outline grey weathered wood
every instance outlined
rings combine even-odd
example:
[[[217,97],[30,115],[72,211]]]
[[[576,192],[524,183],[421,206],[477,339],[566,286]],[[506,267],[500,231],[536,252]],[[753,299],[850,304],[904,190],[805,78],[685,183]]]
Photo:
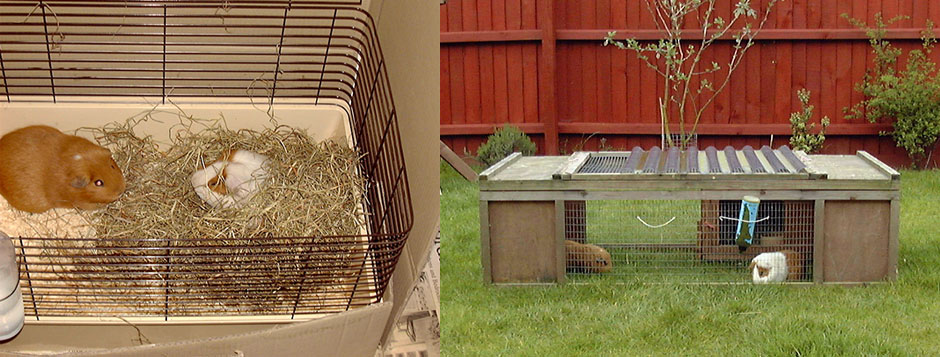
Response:
[[[721,173],[721,167],[718,160],[717,154],[717,150],[714,146],[710,146],[705,149],[708,166],[707,173]]]
[[[727,146],[723,151],[729,166],[730,171],[733,173],[743,173],[745,172],[741,164],[738,159],[735,151],[733,147]]]
[[[869,201],[827,200],[825,206],[824,219],[825,223],[823,264],[825,281],[875,281],[889,278],[890,205],[890,201]]]
[[[765,173],[767,172],[756,155],[756,154],[751,146],[745,146],[742,151],[750,167],[751,173]]]
[[[785,146],[781,146],[778,150],[783,156],[794,168],[798,172],[805,170],[806,165],[793,153],[789,147]]]
[[[668,173],[678,173],[679,165],[679,161],[680,151],[677,147],[673,147],[668,150],[663,172]]]
[[[694,175],[686,175],[687,179],[663,180],[660,176],[652,175],[649,179],[629,181],[629,186],[651,190],[735,190],[744,187],[757,190],[897,190],[901,187],[897,181],[887,180],[783,180],[765,179],[761,180],[753,179],[718,179],[721,175],[698,175],[702,179],[691,179]],[[586,179],[578,175],[574,175],[571,180],[520,180],[480,181],[481,190],[501,191],[508,190],[572,190],[576,191],[587,190],[622,190],[626,188],[624,180],[594,180]]]
[[[659,165],[660,158],[662,151],[659,147],[653,147],[649,152],[647,156],[645,164],[643,168],[643,173],[657,173]]]
[[[488,177],[488,181],[480,181],[481,186],[491,182],[524,181],[552,181],[554,173],[558,172],[559,168],[566,163],[569,157],[565,156],[523,156],[510,165],[505,167],[496,173]]]
[[[569,157],[569,158],[559,169],[556,173],[553,174],[553,178],[560,179],[566,179],[570,178],[572,174],[577,173],[581,167],[589,158],[591,154],[588,152],[576,152]]]
[[[522,157],[522,154],[518,152],[515,152],[504,158],[495,164],[486,169],[480,173],[478,177],[480,181],[484,181],[495,175]]]
[[[698,286],[723,286],[746,285],[754,285],[749,281],[738,281],[736,282],[730,281],[724,282],[685,282],[681,285]],[[885,284],[883,281],[875,281],[871,282],[824,282],[823,285],[832,286],[842,286],[846,287],[861,286],[875,286]],[[786,281],[778,284],[783,284],[787,286],[802,288],[806,288],[818,286],[815,282]],[[646,286],[667,285],[674,285],[677,283],[667,282],[641,282],[639,283]],[[551,286],[555,284],[542,284],[535,283],[531,284],[498,284],[502,286]],[[614,284],[619,286],[624,285],[633,285],[637,282],[613,281],[609,284]],[[592,281],[584,281],[582,282],[569,282],[569,284],[578,285],[583,285],[596,284]]]
[[[857,151],[857,155],[861,158],[867,162],[871,164],[883,173],[887,175],[892,179],[900,179],[900,173],[889,166],[885,164],[870,154],[865,151]]]
[[[898,263],[899,237],[899,228],[900,224],[899,219],[901,205],[900,202],[900,197],[891,199],[890,204],[890,218],[888,250],[888,280],[896,280],[898,273],[897,267]]]
[[[552,282],[545,283],[547,282],[528,282],[524,283],[520,282],[497,282],[493,284],[498,287],[540,287],[555,286],[559,284]]]
[[[477,181],[478,177],[477,173],[442,141],[440,143],[440,157],[443,159],[463,177],[469,181],[473,182]]]
[[[778,173],[789,173],[789,171],[781,161],[777,157],[773,149],[768,146],[764,146],[761,148],[761,152],[772,168],[773,172]]]
[[[717,160],[718,174],[687,173],[692,166],[682,164],[695,162],[706,173],[707,152],[675,158],[671,149],[665,154],[666,172],[677,162],[681,173],[637,173],[633,170],[620,174],[581,174],[570,168],[571,175],[567,180],[551,179],[570,165],[573,157],[525,157],[480,183],[481,215],[481,245],[493,230],[487,228],[486,214],[495,219],[495,211],[486,212],[482,202],[500,202],[507,218],[498,219],[504,224],[527,221],[533,214],[525,212],[540,212],[537,227],[551,234],[550,246],[539,243],[542,258],[527,260],[526,256],[500,255],[502,263],[526,260],[524,267],[548,265],[539,278],[565,282],[567,278],[564,274],[565,201],[612,200],[712,200],[738,199],[748,194],[767,200],[815,200],[813,223],[813,283],[818,284],[871,284],[857,281],[870,279],[879,272],[884,272],[879,279],[896,280],[897,248],[900,183],[890,172],[867,159],[862,155],[818,155],[810,156],[784,148],[768,153],[768,147],[762,147],[759,154],[751,150],[761,167],[771,170],[775,174],[731,174],[719,168],[726,163]],[[651,166],[643,160],[648,155],[659,166],[661,156],[647,154],[637,148],[639,155],[633,158],[634,153],[609,153],[625,155],[628,163],[632,157],[636,166]],[[490,256],[489,262],[483,257],[484,273],[493,278],[494,250],[491,241],[489,246],[481,248],[481,254]],[[851,256],[863,256],[878,267],[866,267],[851,261]],[[833,221],[831,216],[842,213],[861,218]],[[846,274],[838,270],[846,262],[858,273]],[[525,250],[533,243],[515,243],[516,251]],[[734,153],[742,164],[747,159],[743,150]],[[884,223],[866,222],[854,228],[855,222],[874,216],[871,220]],[[835,231],[837,241],[829,241],[827,229]],[[863,237],[863,246],[854,244],[853,237]],[[532,209],[514,207],[517,203],[523,205],[539,205]],[[514,230],[516,236],[523,236],[530,229]],[[840,257],[836,260],[825,261],[834,251]],[[541,163],[551,166],[551,170],[535,169]],[[780,173],[781,168],[804,173]],[[543,285],[520,281],[517,285]],[[675,245],[677,249],[694,249],[685,246]],[[870,247],[883,247],[876,253]]]
[[[811,155],[810,160],[807,164],[808,168],[812,168],[827,173],[827,179],[862,180],[879,180],[890,181],[894,180],[890,174],[877,167],[864,158],[858,155]]]
[[[484,281],[487,283],[493,283],[493,279],[491,267],[490,240],[488,201],[480,199],[480,204],[479,211],[481,247],[481,259]]]
[[[490,261],[490,271],[494,282],[553,282],[557,281],[556,264],[556,210],[554,201],[531,201],[525,202],[489,201]]]
[[[697,190],[683,191],[610,191],[592,190],[590,191],[484,191],[480,193],[481,199],[497,201],[532,201],[555,200],[580,201],[595,200],[716,200],[739,199],[744,196],[754,196],[764,200],[804,200],[831,199],[865,201],[879,201],[897,199],[901,196],[898,191],[884,191],[880,190],[864,191],[815,191],[793,190],[721,190],[701,191]]]
[[[813,283],[820,284],[824,282],[824,270],[823,258],[825,254],[824,247],[824,236],[825,229],[824,225],[825,201],[820,199],[815,200],[814,213],[814,224],[813,247]]]
[[[567,260],[567,255],[565,243],[566,234],[565,229],[565,207],[564,200],[555,200],[555,230],[556,278],[556,282],[564,284],[567,280],[566,270]]]
[[[630,155],[626,164],[625,171],[628,172],[636,172],[643,155],[644,151],[638,145],[631,150]]]

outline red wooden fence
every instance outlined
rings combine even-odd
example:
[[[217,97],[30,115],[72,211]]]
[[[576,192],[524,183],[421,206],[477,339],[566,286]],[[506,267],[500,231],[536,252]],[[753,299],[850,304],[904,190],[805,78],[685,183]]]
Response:
[[[580,149],[599,149],[602,138],[606,147],[626,150],[636,145],[647,147],[658,145],[660,129],[657,102],[663,83],[653,71],[640,63],[633,52],[600,46],[607,31],[618,30],[618,36],[652,41],[660,37],[643,0],[449,0],[441,9],[441,136],[456,152],[472,152],[502,123],[514,123],[532,136],[542,153],[552,154]],[[890,129],[890,125],[845,119],[841,110],[863,99],[853,88],[870,64],[873,56],[864,33],[839,16],[843,13],[870,22],[878,11],[888,18],[901,14],[911,17],[893,24],[889,34],[895,44],[907,50],[918,47],[920,32],[928,18],[940,24],[940,1],[907,0],[866,0],[834,1],[788,0],[778,2],[756,44],[748,53],[729,84],[703,116],[699,129],[699,146],[736,146],[769,144],[773,134],[774,147],[786,143],[791,132],[788,119],[800,107],[795,92],[802,87],[811,90],[817,120],[824,115],[832,120],[823,152],[846,154],[863,149],[893,164],[907,164],[906,153],[888,137],[877,136],[880,131]],[[717,42],[705,55],[704,62],[726,62],[730,57],[731,41]],[[735,0],[719,0],[717,14],[729,20]],[[765,8],[769,0],[752,0],[752,6]],[[935,51],[932,58],[940,63],[940,51]],[[698,27],[693,21],[686,22],[689,29]]]

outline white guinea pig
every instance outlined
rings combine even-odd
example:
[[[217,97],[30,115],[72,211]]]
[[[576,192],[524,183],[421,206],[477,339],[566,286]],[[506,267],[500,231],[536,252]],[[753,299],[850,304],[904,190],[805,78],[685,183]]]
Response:
[[[241,206],[247,201],[258,191],[269,175],[266,167],[267,163],[267,157],[247,150],[231,150],[222,154],[216,161],[202,169],[197,171],[192,175],[191,182],[197,194],[201,198],[212,206],[225,208]]]
[[[758,284],[777,282],[782,282],[788,279],[794,280],[799,279],[800,272],[799,265],[799,259],[797,253],[787,250],[777,252],[762,253],[753,258],[749,266],[752,273],[752,279],[753,283]]]

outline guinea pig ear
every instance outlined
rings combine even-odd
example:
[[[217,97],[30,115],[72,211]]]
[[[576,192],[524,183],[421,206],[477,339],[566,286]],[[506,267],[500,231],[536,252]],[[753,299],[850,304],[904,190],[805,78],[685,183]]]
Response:
[[[70,185],[75,188],[83,188],[87,186],[90,180],[86,177],[80,176],[76,176],[71,180]]]

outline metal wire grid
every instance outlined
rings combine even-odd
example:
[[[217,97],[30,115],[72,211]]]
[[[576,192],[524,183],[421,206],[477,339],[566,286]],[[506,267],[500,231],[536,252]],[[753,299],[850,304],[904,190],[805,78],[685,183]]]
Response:
[[[306,98],[316,104],[337,104],[347,110],[351,121],[353,147],[360,153],[359,171],[368,181],[363,196],[367,234],[351,236],[244,239],[238,247],[203,236],[161,247],[153,241],[167,241],[159,236],[111,244],[121,248],[94,249],[94,240],[23,237],[16,239],[27,315],[37,319],[48,316],[116,316],[291,315],[337,312],[377,302],[383,295],[414,219],[396,114],[381,51],[370,14],[355,7],[343,7],[360,1],[189,1],[109,0],[101,1],[0,1],[0,68],[3,96],[7,101],[30,100],[63,101],[75,96],[159,97],[164,102],[187,97],[247,97],[270,103],[277,98]]]
[[[312,1],[204,1],[108,0],[104,1],[3,1],[1,43],[4,96],[10,101],[19,96],[43,96],[55,101],[64,96],[150,96],[162,98],[201,97],[254,97],[263,103],[270,98],[333,98],[351,102],[357,75],[364,75],[358,65],[371,65],[373,71],[381,66],[381,57],[364,52],[377,49],[368,14],[355,8],[328,7]],[[350,4],[339,0],[333,5]]]
[[[600,246],[610,253],[613,266],[612,272],[603,274],[655,282],[750,282],[752,277],[746,265],[759,253],[788,250],[797,253],[798,259],[788,281],[810,281],[812,276],[813,220],[813,201],[761,201],[758,211],[759,222],[755,226],[755,237],[752,245],[741,254],[734,240],[741,201],[643,200],[605,200],[601,201],[566,201],[565,206],[565,227],[566,239]],[[602,275],[595,272],[569,268],[582,263],[569,261],[568,277]]]

